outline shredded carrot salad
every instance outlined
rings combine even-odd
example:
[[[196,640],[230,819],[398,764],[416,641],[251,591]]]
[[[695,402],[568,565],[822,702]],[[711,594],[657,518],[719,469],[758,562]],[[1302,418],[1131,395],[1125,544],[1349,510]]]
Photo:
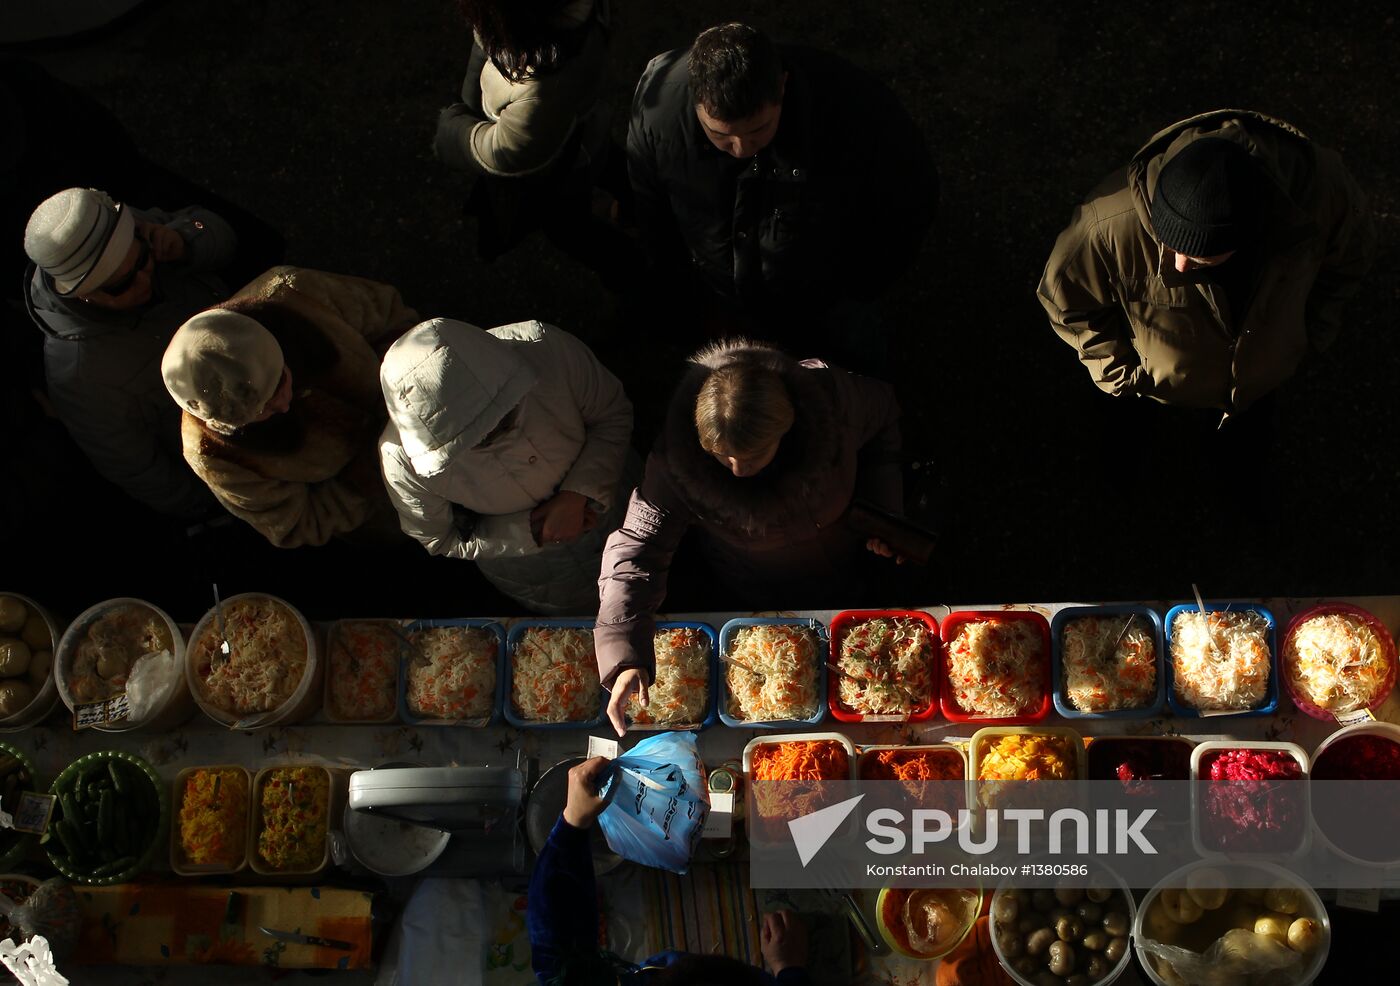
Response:
[[[933,651],[932,638],[926,625],[916,618],[881,618],[861,621],[850,626],[842,638],[838,666],[845,673],[838,678],[838,700],[844,708],[859,714],[911,714],[927,708],[932,700],[933,675],[932,670]]]
[[[990,618],[961,623],[948,646],[949,684],[958,707],[969,715],[1006,718],[1034,712],[1042,705],[1045,696],[1044,679],[1047,662],[1042,634],[1027,620]]]
[[[819,699],[818,688],[820,660],[817,637],[810,628],[792,624],[760,624],[739,628],[729,639],[729,656],[760,673],[756,674],[734,664],[726,664],[726,682],[729,695],[729,713],[735,720],[750,721],[800,720],[812,718],[817,713]]]
[[[400,641],[390,625],[381,621],[346,621],[336,626],[330,651],[328,673],[330,677],[329,711],[337,718],[345,720],[383,720],[393,715],[395,709],[397,671],[400,653]]]
[[[710,637],[703,631],[693,626],[658,630],[654,637],[655,679],[648,691],[648,704],[644,709],[635,696],[630,697],[627,712],[635,724],[698,724],[703,720],[709,693]]]
[[[528,628],[519,638],[513,658],[512,700],[519,715],[525,719],[546,722],[570,722],[591,720],[598,716],[601,704],[601,691],[592,632],[585,628],[544,626]]]
[[[1263,615],[1253,610],[1227,611],[1210,611],[1204,622],[1199,611],[1185,610],[1175,614],[1170,648],[1173,665],[1173,685],[1178,699],[1192,709],[1205,711],[1250,709],[1264,702],[1269,688],[1271,655],[1268,643],[1269,624]]]
[[[491,715],[495,694],[499,641],[495,634],[482,627],[447,626],[429,628],[415,632],[410,637],[415,653],[406,670],[406,699],[409,710],[415,717],[457,721],[486,719]]]
[[[245,852],[249,796],[247,775],[241,770],[200,768],[186,775],[179,808],[179,846],[187,862],[196,866],[218,866],[231,869],[240,865]]]
[[[886,749],[863,754],[860,763],[860,780],[898,780],[909,797],[923,806],[955,811],[965,804],[964,785],[941,785],[936,782],[961,782],[965,773],[962,756],[950,749]]]
[[[1284,650],[1284,672],[1297,694],[1318,708],[1338,715],[1374,705],[1392,672],[1391,658],[1384,643],[1370,623],[1352,614],[1330,613],[1311,617],[1300,624],[1289,637]]]
[[[1157,689],[1155,642],[1143,619],[1135,619],[1124,628],[1129,615],[1091,616],[1069,620],[1063,628],[1062,653],[1066,697],[1073,708],[1090,713],[1141,708],[1151,704]]]
[[[759,784],[754,787],[755,802],[761,815],[768,818],[790,819],[817,810],[830,795],[822,793],[820,782],[849,778],[850,765],[848,753],[843,744],[829,740],[764,743],[754,748],[750,756],[750,776],[753,781],[809,782],[805,783]]]

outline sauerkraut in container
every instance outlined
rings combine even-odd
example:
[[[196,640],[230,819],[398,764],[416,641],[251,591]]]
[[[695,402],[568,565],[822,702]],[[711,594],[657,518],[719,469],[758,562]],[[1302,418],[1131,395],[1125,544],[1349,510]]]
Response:
[[[230,651],[226,657],[221,651],[218,620],[206,617],[202,630],[188,649],[201,702],[235,719],[277,710],[293,695],[307,670],[309,646],[302,619],[286,604],[269,596],[245,595],[222,603],[223,622]]]
[[[1283,648],[1283,673],[1295,696],[1323,712],[1339,715],[1371,707],[1382,700],[1396,677],[1393,647],[1366,618],[1349,612],[1318,613],[1305,619],[1292,628]]]
[[[411,652],[405,675],[406,703],[411,716],[428,719],[457,720],[487,719],[492,715],[496,684],[499,639],[490,629],[472,626],[440,626],[420,630],[410,634]]]
[[[642,708],[635,695],[629,697],[627,714],[635,724],[698,724],[704,719],[708,702],[711,646],[709,636],[696,626],[658,629],[654,636],[655,678],[648,691],[648,705]]]
[[[750,722],[812,719],[818,712],[821,659],[818,637],[810,628],[792,624],[758,624],[738,628],[730,635],[728,655],[757,672],[727,663],[725,669],[730,717]]]
[[[340,722],[383,722],[392,719],[396,712],[396,694],[401,641],[395,627],[387,621],[348,620],[337,623],[331,634],[326,686],[327,715]]]
[[[1174,616],[1170,645],[1173,668],[1173,687],[1177,700],[1199,712],[1250,710],[1264,703],[1268,696],[1270,680],[1269,620],[1255,610],[1243,609],[1238,611],[1210,610],[1205,621],[1198,610],[1181,610]]]
[[[1143,708],[1155,701],[1157,685],[1156,673],[1157,657],[1152,629],[1145,619],[1116,616],[1090,616],[1069,620],[1064,624],[1061,649],[1066,698],[1072,707],[1080,712],[1095,713]]]
[[[838,666],[844,673],[837,678],[838,700],[845,709],[865,715],[910,714],[928,708],[933,698],[933,638],[924,622],[912,618],[880,617],[852,623],[841,639]]]
[[[1025,620],[989,618],[961,623],[947,646],[948,681],[953,699],[964,713],[985,717],[1010,718],[1034,713],[1043,705],[1045,697],[1045,673],[1048,661],[1042,636],[1033,623]]]
[[[591,629],[584,627],[562,627],[542,625],[528,628],[517,641],[513,656],[510,699],[519,718],[549,723],[593,721],[600,713],[601,691]]]

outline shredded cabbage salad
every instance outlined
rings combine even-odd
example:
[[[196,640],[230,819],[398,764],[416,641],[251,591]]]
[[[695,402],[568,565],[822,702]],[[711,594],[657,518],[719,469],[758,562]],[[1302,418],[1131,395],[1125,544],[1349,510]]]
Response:
[[[1337,714],[1341,714],[1372,706],[1392,672],[1391,659],[1381,638],[1367,621],[1351,614],[1333,613],[1314,616],[1302,622],[1289,637],[1284,650],[1284,671],[1296,692],[1317,708]]]
[[[428,628],[411,634],[414,654],[407,667],[405,681],[407,706],[415,717],[454,720],[486,719],[491,715],[496,685],[498,640],[494,633],[482,627],[449,626]]]
[[[223,606],[225,628],[231,651],[227,658],[222,655],[217,621],[211,617],[193,648],[193,657],[206,701],[224,713],[238,717],[277,709],[292,695],[307,669],[307,640],[299,620],[287,606],[269,596],[236,600]]]
[[[544,722],[566,722],[591,720],[598,716],[601,704],[601,690],[591,630],[585,628],[539,626],[528,628],[519,639],[513,658],[512,700],[519,715],[525,719]]]
[[[859,714],[911,714],[927,708],[931,701],[933,678],[931,667],[933,659],[932,637],[923,621],[911,618],[882,618],[867,620],[851,625],[841,639],[838,665],[845,674],[838,677],[838,700],[844,708]]]
[[[1007,718],[1035,712],[1044,701],[1044,677],[1047,659],[1042,636],[1032,624],[1026,620],[990,618],[962,623],[948,645],[949,683],[958,706],[967,714],[990,717]]]
[[[1175,614],[1170,648],[1173,665],[1174,689],[1179,700],[1198,711],[1247,710],[1261,704],[1266,698],[1269,682],[1271,656],[1268,644],[1269,622],[1255,610],[1210,611],[1206,622],[1199,611],[1185,610]]]
[[[729,695],[729,713],[734,719],[744,721],[766,721],[813,718],[819,706],[818,684],[821,661],[816,634],[809,628],[791,624],[762,624],[739,628],[730,638],[729,656],[760,672],[761,677],[733,664],[726,664],[726,682]]]
[[[701,629],[690,627],[659,629],[654,636],[655,679],[648,691],[648,706],[641,707],[635,695],[629,698],[627,713],[637,724],[699,724],[703,719],[708,698],[710,655],[710,638]]]
[[[391,625],[381,621],[348,621],[336,625],[329,653],[329,711],[339,719],[357,721],[385,720],[395,714],[397,675],[401,643]]]
[[[1157,693],[1155,639],[1143,619],[1134,619],[1124,632],[1124,622],[1130,618],[1126,615],[1090,616],[1066,621],[1062,642],[1063,667],[1066,695],[1071,706],[1082,712],[1100,712],[1141,708],[1150,704]]]

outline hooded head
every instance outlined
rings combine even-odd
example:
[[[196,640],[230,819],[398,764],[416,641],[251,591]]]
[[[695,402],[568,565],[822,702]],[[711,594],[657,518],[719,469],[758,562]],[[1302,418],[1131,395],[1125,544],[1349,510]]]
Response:
[[[271,333],[258,321],[232,310],[216,308],[198,314],[184,323],[172,338],[162,360],[161,373],[168,391],[182,409],[202,420],[213,430],[228,435],[259,419],[281,385],[286,364],[281,347]]]
[[[455,455],[479,445],[525,397],[537,382],[535,370],[515,352],[511,344],[473,325],[449,319],[434,319],[414,327],[400,337],[386,353],[379,376],[390,419],[399,433],[400,442],[415,472],[424,478],[443,471]]]

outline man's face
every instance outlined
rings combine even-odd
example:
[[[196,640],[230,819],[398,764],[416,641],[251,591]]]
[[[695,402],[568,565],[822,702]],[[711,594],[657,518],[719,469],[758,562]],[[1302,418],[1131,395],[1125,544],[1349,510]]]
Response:
[[[782,108],[782,96],[787,76],[784,72],[778,100],[764,105],[752,115],[736,121],[725,121],[713,116],[700,104],[695,105],[696,115],[707,137],[716,148],[738,159],[747,159],[755,156],[771,143],[777,134]]]
[[[150,301],[153,293],[153,276],[155,268],[155,257],[145,238],[137,236],[133,240],[121,265],[100,287],[81,293],[80,297],[88,303],[114,310],[128,310],[140,307]]]
[[[1198,258],[1179,253],[1167,248],[1173,259],[1175,270],[1179,273],[1186,273],[1192,270],[1217,266],[1223,263],[1233,256],[1236,251],[1231,251],[1215,256]]]

